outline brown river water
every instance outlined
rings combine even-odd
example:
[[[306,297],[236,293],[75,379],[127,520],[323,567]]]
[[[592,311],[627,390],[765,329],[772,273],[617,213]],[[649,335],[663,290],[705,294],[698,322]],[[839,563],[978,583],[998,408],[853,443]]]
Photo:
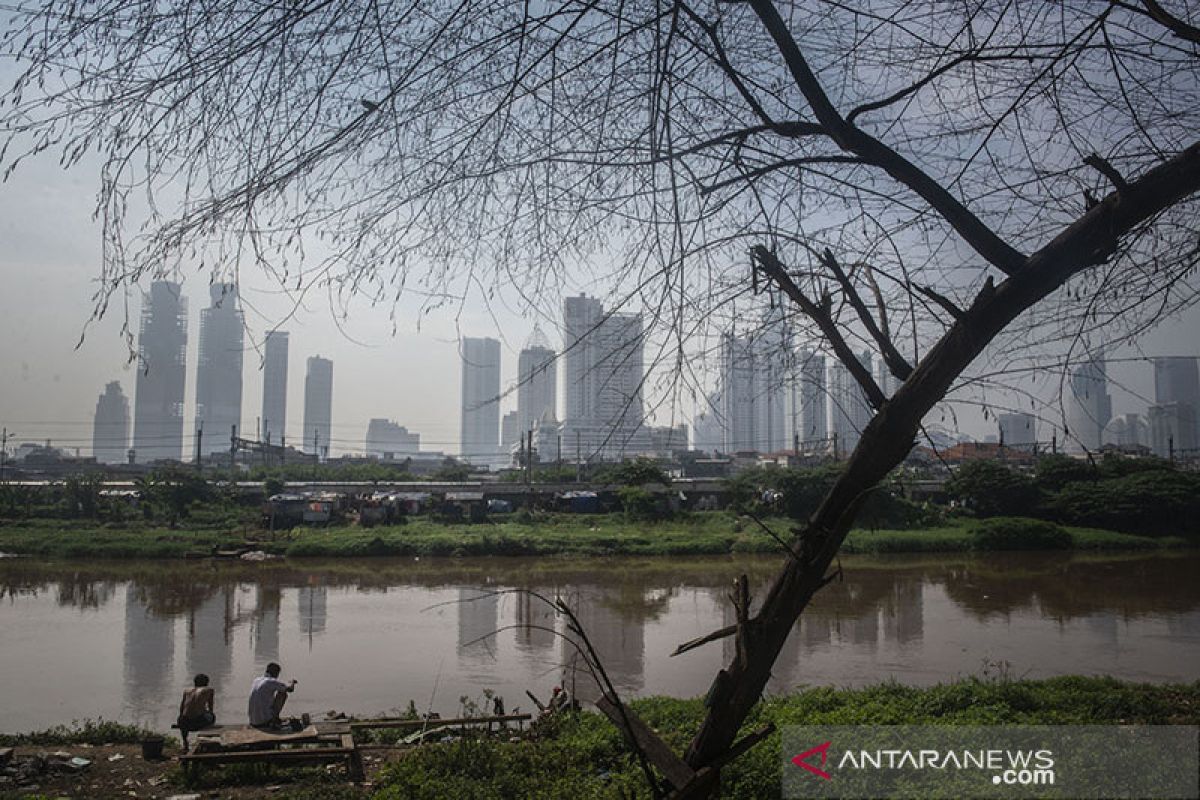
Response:
[[[730,639],[672,658],[674,646],[732,622],[728,590],[736,574],[748,573],[754,596],[761,597],[779,559],[749,556],[721,558],[573,559],[542,558],[306,560],[261,563],[129,561],[107,564],[0,559],[0,732],[18,732],[98,716],[164,729],[173,721],[181,691],[198,671],[208,673],[216,690],[218,721],[244,722],[249,684],[270,660],[283,663],[284,677],[300,681],[286,712],[383,714],[408,706],[456,715],[464,698],[483,707],[485,689],[503,695],[508,709],[532,710],[526,688],[545,698],[556,683],[572,684],[586,697],[587,677],[571,669],[573,648],[563,637],[565,621],[529,595],[504,591],[523,588],[570,599],[618,689],[631,696],[662,694],[685,697],[703,694],[733,648]],[[916,554],[843,558],[845,580],[822,591],[795,628],[777,663],[768,692],[781,693],[806,685],[854,686],[889,680],[926,685],[968,676],[1045,677],[1062,674],[1105,674],[1136,681],[1175,682],[1200,680],[1200,552],[1156,554]]]

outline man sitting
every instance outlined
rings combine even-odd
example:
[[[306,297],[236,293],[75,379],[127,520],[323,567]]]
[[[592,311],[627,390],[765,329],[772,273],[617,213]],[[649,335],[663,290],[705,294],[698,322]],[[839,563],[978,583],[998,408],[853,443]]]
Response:
[[[254,679],[249,699],[249,722],[251,726],[264,729],[276,729],[284,727],[279,715],[287,699],[287,695],[295,690],[296,680],[285,683],[277,679],[282,669],[278,663],[271,662],[267,665],[264,676]]]
[[[214,703],[214,690],[209,685],[209,677],[203,673],[195,675],[194,686],[184,691],[180,705],[177,726],[180,731],[185,754],[188,750],[188,733],[204,729],[215,724]]]

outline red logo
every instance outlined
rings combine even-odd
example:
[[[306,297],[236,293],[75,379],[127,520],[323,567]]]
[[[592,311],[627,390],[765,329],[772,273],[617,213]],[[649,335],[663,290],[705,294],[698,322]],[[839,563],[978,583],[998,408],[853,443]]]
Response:
[[[807,762],[808,758],[818,753],[820,754],[820,764],[822,767],[826,764],[828,749],[831,744],[830,740],[821,744],[793,757],[791,760],[793,764],[812,773],[816,776],[823,778],[827,780],[831,780],[831,775],[823,770]]]

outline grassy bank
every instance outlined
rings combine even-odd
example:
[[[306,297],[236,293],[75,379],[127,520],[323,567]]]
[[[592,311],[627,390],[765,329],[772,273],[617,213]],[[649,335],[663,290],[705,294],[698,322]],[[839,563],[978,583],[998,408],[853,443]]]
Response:
[[[59,558],[175,558],[213,548],[240,545],[249,536],[260,539],[263,550],[293,557],[610,555],[651,556],[716,555],[743,553],[778,553],[781,547],[751,521],[723,512],[689,514],[659,522],[631,522],[620,514],[588,516],[550,515],[529,523],[510,519],[475,525],[437,523],[420,517],[398,526],[370,528],[350,527],[302,528],[280,533],[272,540],[266,531],[102,525],[45,520],[0,524],[0,552]],[[959,552],[981,548],[976,521],[964,520],[941,527],[913,530],[853,530],[842,549],[848,553]],[[1186,546],[1188,542],[1180,537],[1146,537],[1087,528],[1065,527],[1061,547],[1092,550],[1109,549],[1136,550]],[[791,522],[783,518],[767,521],[774,531],[785,536]],[[1000,549],[1024,549],[1019,539]],[[987,542],[981,549],[992,549],[995,544]]]
[[[892,684],[852,690],[820,688],[761,702],[746,725],[747,731],[770,721],[780,727],[788,725],[841,724],[1195,724],[1200,721],[1200,683],[1181,686],[1149,686],[1096,678],[1068,677],[1039,681],[987,682],[973,679],[924,689]],[[553,735],[535,742],[463,741],[427,746],[386,768],[377,778],[376,800],[407,798],[605,798],[650,796],[641,773],[611,724],[593,712],[560,721]],[[780,796],[781,734],[777,732],[722,772],[722,798],[775,798]],[[681,753],[703,717],[702,701],[653,698],[633,702],[632,706],[676,751]]]

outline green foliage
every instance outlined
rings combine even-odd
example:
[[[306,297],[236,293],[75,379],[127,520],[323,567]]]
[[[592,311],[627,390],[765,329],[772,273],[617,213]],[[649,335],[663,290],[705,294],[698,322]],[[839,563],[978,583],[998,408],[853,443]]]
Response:
[[[1070,548],[1073,543],[1070,533],[1055,523],[1034,519],[1014,517],[997,517],[977,522],[971,529],[971,537],[972,549],[993,551],[1002,550],[1032,550],[1065,549]]]
[[[1038,506],[1041,494],[1031,478],[1000,463],[980,459],[970,461],[960,466],[945,486],[946,492],[982,517],[1013,515],[1027,513]]]
[[[173,467],[152,472],[137,480],[138,490],[148,517],[166,520],[173,525],[188,517],[193,504],[211,501],[215,495],[213,488],[202,476],[193,471],[178,467]]]
[[[470,467],[450,457],[447,457],[439,468],[430,476],[433,480],[440,481],[458,482],[467,481],[471,479]]]
[[[264,496],[269,498],[282,493],[286,487],[285,481],[278,477],[267,477],[263,482],[264,488]]]
[[[1175,535],[1200,536],[1200,474],[1168,469],[1146,469],[1126,472],[1123,476],[1082,483],[1067,484],[1050,502],[1049,509],[1057,519],[1069,523],[1153,536]]]
[[[639,521],[648,521],[660,518],[662,515],[659,510],[659,500],[655,495],[640,486],[621,486],[617,491],[618,498],[626,515],[630,520]]]
[[[985,668],[985,676],[924,688],[888,683],[857,689],[817,688],[761,701],[744,724],[747,732],[770,721],[776,725],[905,724],[959,725],[976,724],[1195,724],[1200,721],[1200,683],[1181,685],[1132,684],[1107,678],[1067,677],[1039,681],[1011,680],[1007,664],[1000,670]],[[613,725],[598,714],[585,712],[552,719],[535,740],[466,739],[425,745],[381,772],[377,797],[386,800],[405,798],[610,798],[651,796],[644,777]],[[721,798],[776,798],[780,793],[781,735],[779,731],[722,769]],[[655,697],[631,701],[631,708],[677,752],[683,751],[705,713],[702,700]]]
[[[104,482],[103,473],[93,472],[69,476],[65,481],[63,488],[64,511],[67,517],[81,517],[89,519],[94,519],[98,516],[101,504],[101,492]]]
[[[61,746],[86,744],[95,746],[109,744],[135,744],[147,737],[157,735],[145,729],[100,718],[95,720],[87,719],[82,721],[76,720],[69,725],[59,725],[44,730],[21,734],[0,734],[0,746],[6,747],[21,746]]]
[[[1038,459],[1035,469],[1035,480],[1039,488],[1046,492],[1057,492],[1069,483],[1092,481],[1098,477],[1097,471],[1089,462],[1061,454],[1049,454]]]
[[[598,481],[632,487],[637,487],[653,484],[659,484],[665,486],[671,486],[671,479],[665,472],[653,459],[638,457],[607,468],[601,469],[594,478]]]

